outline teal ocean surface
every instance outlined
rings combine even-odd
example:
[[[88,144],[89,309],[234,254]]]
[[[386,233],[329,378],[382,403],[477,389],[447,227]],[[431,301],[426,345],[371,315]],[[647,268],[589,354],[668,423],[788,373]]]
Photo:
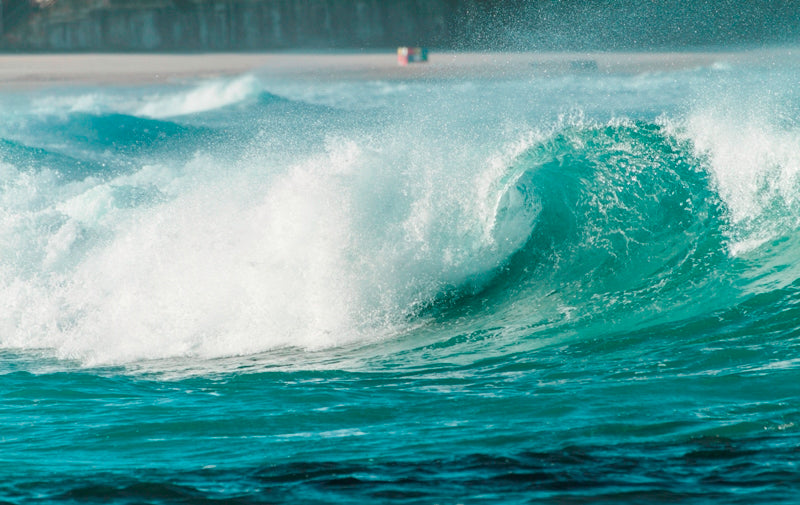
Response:
[[[588,67],[565,72],[398,80],[275,77],[265,73],[183,84],[54,88],[0,93],[0,504],[92,503],[797,503],[800,488],[800,68],[795,61],[767,60],[645,72],[607,73]]]

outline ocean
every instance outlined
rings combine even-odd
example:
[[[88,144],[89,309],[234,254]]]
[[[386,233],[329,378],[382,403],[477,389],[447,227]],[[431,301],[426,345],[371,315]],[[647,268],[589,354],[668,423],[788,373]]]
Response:
[[[61,86],[0,92],[0,504],[354,503],[732,503],[798,503],[800,488],[800,69],[797,59],[725,60],[713,63],[610,72],[585,64],[496,75],[433,75],[423,78],[276,76],[266,70],[232,77],[154,84]]]

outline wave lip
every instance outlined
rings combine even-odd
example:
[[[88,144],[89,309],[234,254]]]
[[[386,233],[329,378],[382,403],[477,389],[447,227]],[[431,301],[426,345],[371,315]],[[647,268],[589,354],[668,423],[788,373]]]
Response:
[[[203,83],[187,91],[173,92],[158,94],[149,97],[145,103],[136,109],[135,115],[160,119],[165,118],[171,118],[218,109],[238,103],[258,95],[262,88],[259,82],[254,76],[247,75],[231,80],[214,80]]]

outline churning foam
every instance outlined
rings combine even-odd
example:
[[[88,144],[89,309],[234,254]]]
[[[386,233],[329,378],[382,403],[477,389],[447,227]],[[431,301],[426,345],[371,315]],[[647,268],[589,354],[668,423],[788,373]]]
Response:
[[[749,250],[775,237],[793,231],[800,219],[800,129],[791,124],[781,124],[780,106],[772,100],[755,101],[723,98],[720,103],[702,107],[690,114],[686,121],[686,131],[698,156],[706,160],[716,185],[716,190],[727,207],[732,226],[731,254],[737,254]]]
[[[267,138],[259,137],[245,153],[200,152],[188,162],[150,163],[131,173],[64,183],[53,170],[26,171],[6,164],[1,229],[3,262],[0,266],[0,296],[6,309],[0,317],[0,343],[7,348],[54,348],[59,356],[97,364],[180,356],[211,357],[255,353],[286,345],[313,349],[384,336],[402,330],[421,309],[452,290],[475,289],[526,240],[538,212],[527,191],[502,172],[503,164],[522,148],[516,144],[498,151],[430,130],[426,149],[408,149],[421,132],[400,126],[389,138],[371,135],[330,135],[324,145],[300,156],[275,153]]]

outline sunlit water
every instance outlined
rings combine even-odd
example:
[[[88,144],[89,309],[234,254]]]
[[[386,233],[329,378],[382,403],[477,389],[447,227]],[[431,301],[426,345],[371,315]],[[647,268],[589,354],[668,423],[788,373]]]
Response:
[[[0,94],[0,500],[10,503],[276,503],[616,503],[623,502],[792,503],[800,490],[800,106],[800,67],[766,61],[640,73],[607,73],[591,71],[475,79],[349,80],[276,78],[266,73],[182,85],[51,89]]]

